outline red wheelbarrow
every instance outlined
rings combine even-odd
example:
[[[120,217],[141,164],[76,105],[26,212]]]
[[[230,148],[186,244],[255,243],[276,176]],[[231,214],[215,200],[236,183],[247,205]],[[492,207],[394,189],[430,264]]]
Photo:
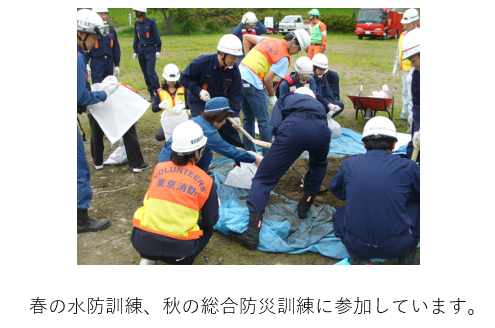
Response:
[[[393,120],[394,102],[394,95],[397,88],[396,86],[393,91],[392,98],[388,98],[366,97],[362,96],[363,84],[362,82],[361,86],[361,90],[359,96],[355,96],[347,95],[352,102],[356,111],[356,120],[360,111],[364,120],[366,121],[375,116],[378,111],[386,111],[388,114],[390,119]]]

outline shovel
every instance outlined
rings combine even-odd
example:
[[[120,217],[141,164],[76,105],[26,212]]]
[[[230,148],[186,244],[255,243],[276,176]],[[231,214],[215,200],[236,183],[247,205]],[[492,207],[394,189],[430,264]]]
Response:
[[[269,149],[271,145],[271,143],[255,139],[242,128],[243,127],[239,125],[230,117],[228,117],[228,119],[234,127],[235,128],[239,130],[254,144],[260,147],[265,149]]]

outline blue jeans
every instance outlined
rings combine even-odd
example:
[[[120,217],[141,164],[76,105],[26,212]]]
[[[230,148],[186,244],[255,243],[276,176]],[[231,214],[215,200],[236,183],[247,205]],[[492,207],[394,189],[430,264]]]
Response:
[[[243,127],[254,139],[255,135],[255,121],[257,118],[260,136],[261,141],[272,142],[272,128],[270,124],[271,117],[268,106],[268,99],[264,90],[258,90],[248,83],[242,80],[243,85],[250,85],[243,88],[243,94],[241,102],[241,106],[244,116]],[[256,151],[254,145],[246,136],[243,136],[243,141],[246,150]],[[262,152],[264,156],[267,150],[263,148]]]
[[[89,203],[92,198],[92,190],[90,182],[90,169],[86,157],[84,145],[81,136],[77,130],[77,209],[89,209]]]

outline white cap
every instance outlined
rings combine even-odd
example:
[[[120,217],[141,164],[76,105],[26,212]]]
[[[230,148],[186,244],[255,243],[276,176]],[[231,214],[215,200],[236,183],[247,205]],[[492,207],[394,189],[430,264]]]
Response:
[[[393,122],[389,119],[383,116],[375,116],[368,121],[365,125],[363,132],[362,140],[369,138],[373,138],[388,137],[393,138],[397,140],[396,128]]]
[[[242,51],[242,44],[238,37],[233,34],[225,34],[220,40],[217,47],[217,50],[223,53],[228,54],[235,56],[240,56],[243,54]]]
[[[179,153],[179,155],[187,154],[199,149],[205,145],[207,141],[207,137],[204,136],[202,128],[198,124],[191,120],[189,120],[176,126],[172,133],[172,143],[171,147],[173,151]]]

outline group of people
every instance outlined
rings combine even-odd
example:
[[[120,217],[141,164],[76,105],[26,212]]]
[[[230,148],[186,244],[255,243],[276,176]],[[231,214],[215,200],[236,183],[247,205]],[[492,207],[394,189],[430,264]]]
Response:
[[[325,177],[331,134],[327,120],[341,113],[345,108],[339,97],[338,74],[329,70],[328,60],[324,53],[326,45],[326,26],[318,19],[319,11],[315,8],[308,13],[312,23],[309,30],[294,30],[282,39],[259,36],[267,30],[251,11],[245,14],[240,24],[219,40],[216,54],[198,56],[181,72],[175,64],[165,66],[163,74],[164,81],[160,87],[154,67],[156,59],[160,58],[161,41],[154,21],[146,16],[146,8],[134,8],[135,18],[134,60],[139,60],[151,97],[153,112],[172,111],[177,114],[189,108],[191,118],[176,127],[160,153],[142,206],[134,214],[131,240],[142,259],[140,264],[153,264],[158,260],[172,264],[191,264],[208,242],[219,216],[215,184],[207,172],[214,152],[233,159],[237,163],[255,163],[259,165],[251,186],[257,193],[251,193],[246,202],[250,214],[246,230],[242,233],[230,232],[234,240],[251,249],[257,249],[263,217],[270,193],[287,170],[304,150],[309,152],[309,169],[304,179],[304,193],[297,207],[299,219],[305,219]],[[402,228],[415,231],[414,238],[419,238],[419,165],[390,153],[397,140],[394,124],[386,118],[376,117],[367,123],[362,138],[368,153],[346,160],[329,187],[337,197],[348,200],[347,207],[339,208],[333,219],[336,233],[343,241],[356,264],[361,264],[376,256],[384,248],[396,244],[398,239],[406,245],[411,239]],[[99,55],[92,53],[94,44],[98,43],[97,51],[106,43],[112,46],[113,69],[118,76],[118,57],[114,49],[118,43],[115,32],[110,42],[98,40],[107,38],[111,30],[99,15],[91,15],[91,10],[79,10],[78,15],[78,107],[103,101],[117,89],[118,85],[111,85],[99,93],[87,90],[86,57],[81,54],[87,51],[91,66]],[[108,220],[93,220],[86,215],[91,193],[88,167],[81,138],[78,132],[78,232],[104,230],[110,225]],[[260,139],[271,143],[271,148],[262,150],[264,156],[262,160],[248,151],[256,151],[253,143],[246,136],[241,140],[238,130],[240,126],[254,137],[256,119],[258,123]],[[354,230],[353,226],[361,220],[368,220],[372,227],[374,217],[381,214],[385,223],[398,220],[402,222],[374,234],[374,228]],[[392,186],[381,201],[382,207],[372,203],[365,191],[378,197],[380,193],[370,191],[389,179]],[[365,163],[375,160],[378,170],[385,174],[381,177],[374,172],[374,183],[366,179]],[[294,64],[295,72],[286,75],[292,56],[304,50],[308,51],[308,56],[302,56]],[[357,240],[372,247],[376,252],[366,252],[354,245]],[[395,257],[405,256],[405,251],[415,254],[409,244],[407,250],[393,253]],[[388,209],[389,196],[394,196],[395,213]],[[350,202],[356,202],[359,212],[367,212],[367,217],[355,212]],[[414,53],[404,48],[404,57],[413,60]],[[155,138],[160,141],[166,140],[160,127]],[[354,170],[360,170],[361,177],[353,178]],[[397,199],[394,194],[402,192],[403,198]],[[275,87],[275,75],[281,79]],[[108,69],[101,76],[112,75]],[[418,73],[418,108],[419,112],[419,77]],[[85,195],[85,202],[79,200],[81,195]],[[371,204],[369,210],[362,202]],[[401,175],[401,170],[412,171]],[[419,42],[416,53],[419,58]],[[244,120],[239,119],[242,110]],[[93,72],[101,71],[91,67]],[[361,230],[368,234],[360,235]]]

